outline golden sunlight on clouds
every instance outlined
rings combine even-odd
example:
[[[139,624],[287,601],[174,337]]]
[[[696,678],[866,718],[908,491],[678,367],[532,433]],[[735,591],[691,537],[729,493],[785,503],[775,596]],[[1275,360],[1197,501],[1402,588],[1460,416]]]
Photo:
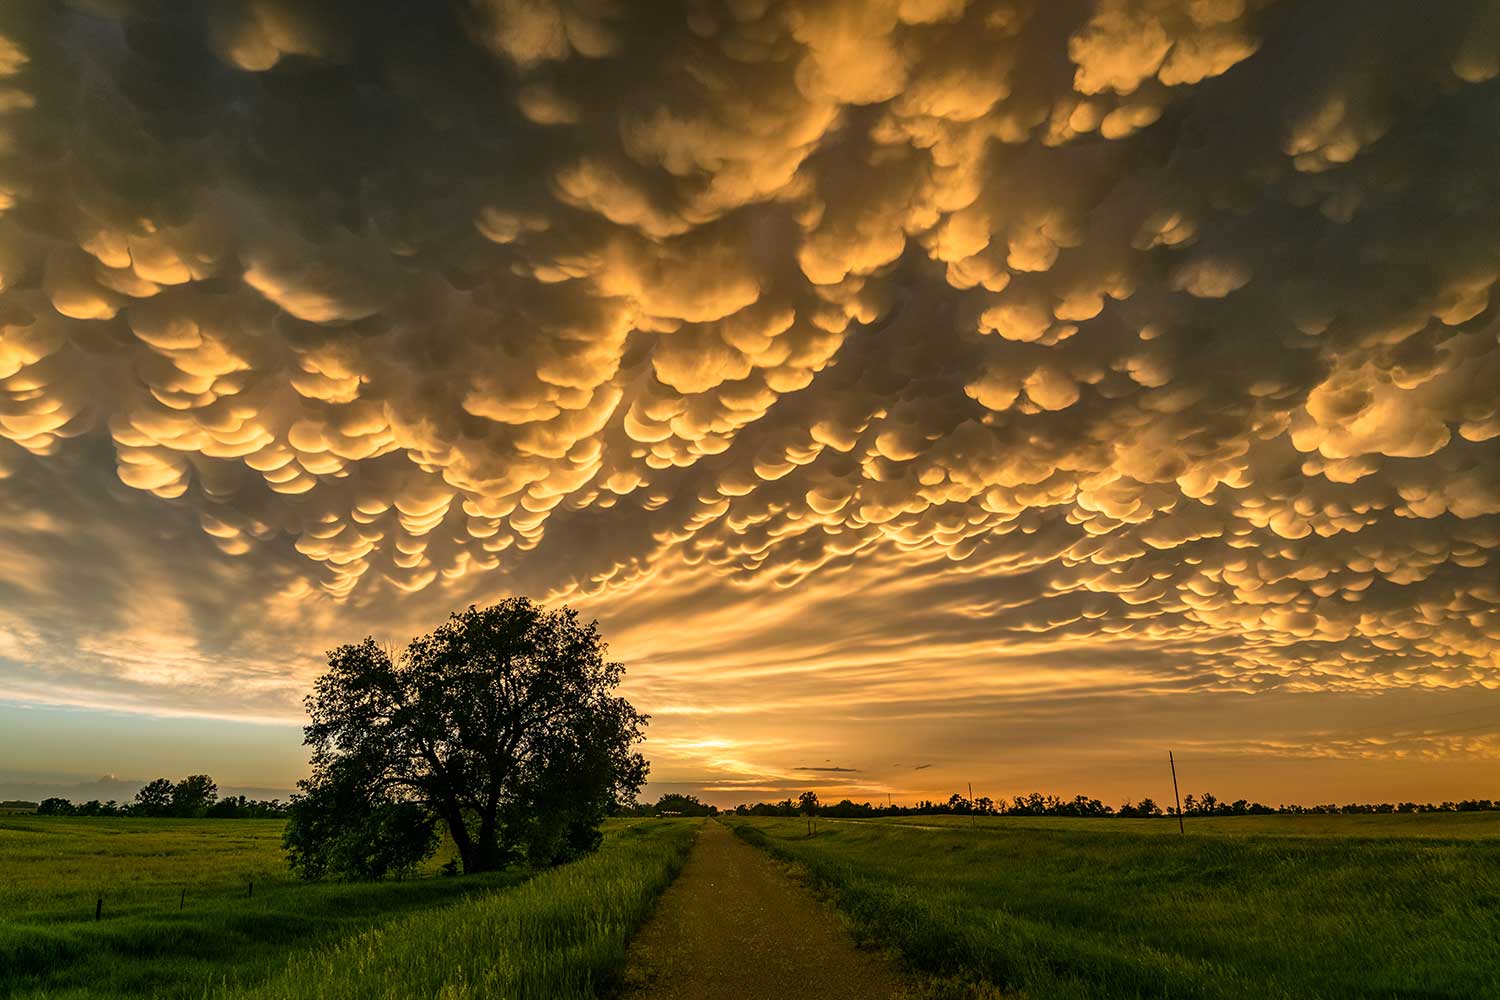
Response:
[[[802,0],[633,6],[593,0],[477,0],[447,5],[239,0],[166,12],[153,1],[19,2],[0,12],[0,698],[275,717],[290,714],[323,646],[375,629],[403,639],[455,605],[515,591],[573,601],[601,617],[657,725],[659,754],[727,780],[795,782],[797,753],[817,755],[806,718],[948,703],[1020,705],[1031,699],[1500,689],[1500,323],[1491,294],[1500,271],[1500,23],[1488,4],[1379,5],[1252,0]],[[842,746],[871,748],[870,734],[830,722]]]

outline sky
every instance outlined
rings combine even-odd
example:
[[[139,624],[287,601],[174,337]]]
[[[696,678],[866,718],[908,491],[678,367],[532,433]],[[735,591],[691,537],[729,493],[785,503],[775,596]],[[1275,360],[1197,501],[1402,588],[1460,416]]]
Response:
[[[725,805],[798,793],[872,800],[1043,792],[1167,800],[1173,750],[1187,791],[1286,802],[1494,797],[1500,790],[1500,310],[1500,6],[1475,0],[1433,4],[1240,0],[694,0],[646,5],[600,0],[218,0],[21,0],[0,6],[0,797],[104,791],[207,770],[226,788],[286,791],[305,771],[301,700],[332,647],[370,635],[401,644],[463,606],[520,594],[596,617],[650,726],[651,792],[687,790]]]

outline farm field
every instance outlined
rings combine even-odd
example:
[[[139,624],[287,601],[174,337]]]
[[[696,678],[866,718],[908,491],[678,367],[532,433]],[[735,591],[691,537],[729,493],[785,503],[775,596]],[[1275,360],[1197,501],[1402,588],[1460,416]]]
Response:
[[[972,828],[967,817],[913,817],[908,820],[821,821],[811,838],[803,819],[728,818],[742,838],[800,866],[810,884],[832,897],[862,939],[891,949],[940,996],[1055,998],[1296,998],[1500,997],[1500,827],[1491,816],[1243,817],[1203,822],[1186,837],[1166,837],[1167,821],[1069,820],[982,819]],[[1441,823],[1453,824],[1451,837],[1437,831]]]
[[[528,874],[516,871],[460,878],[435,877],[448,852],[441,849],[421,877],[377,883],[303,883],[290,876],[280,853],[280,820],[154,820],[9,817],[0,819],[0,998],[142,997],[202,997],[265,988],[273,995],[313,996],[318,976],[370,968],[343,958],[336,969],[327,963],[328,949],[359,942],[391,922],[416,919],[400,936],[405,945],[459,932],[474,915],[501,910],[522,923],[534,917],[579,930],[578,944],[604,940],[620,929],[586,922],[577,898],[547,897],[551,909],[528,913],[544,897],[515,895]],[[606,826],[606,848],[587,860],[602,897],[659,889],[647,875],[667,878],[692,840],[693,823],[614,821]],[[493,937],[484,957],[499,966],[528,956],[494,953],[503,939]],[[579,866],[570,866],[537,877],[558,884]],[[295,965],[297,990],[289,991],[283,970]],[[102,892],[105,919],[94,921],[95,903]]]

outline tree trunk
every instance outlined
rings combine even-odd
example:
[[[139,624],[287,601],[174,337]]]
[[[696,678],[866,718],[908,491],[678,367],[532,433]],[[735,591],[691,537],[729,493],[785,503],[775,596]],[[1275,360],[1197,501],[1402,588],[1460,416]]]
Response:
[[[462,811],[455,803],[444,802],[439,804],[439,811],[448,827],[450,835],[459,853],[461,865],[465,874],[471,874],[481,869],[475,868],[475,848],[463,818]]]
[[[495,815],[491,813],[481,817],[480,828],[473,846],[477,871],[492,871],[501,867],[502,860],[498,842],[498,823]]]

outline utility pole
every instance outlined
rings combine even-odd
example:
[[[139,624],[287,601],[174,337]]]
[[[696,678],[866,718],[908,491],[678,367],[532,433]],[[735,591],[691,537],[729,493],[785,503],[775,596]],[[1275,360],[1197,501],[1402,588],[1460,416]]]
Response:
[[[971,827],[977,825],[977,816],[972,787],[972,782],[968,782],[969,803],[971,819]]]
[[[1177,818],[1179,819],[1179,826],[1180,834],[1185,834],[1185,829],[1183,825],[1183,819],[1180,796],[1179,797],[1177,778],[1175,771],[1175,762],[1172,752],[1169,750],[1169,763],[1171,767],[1174,789],[1174,799],[1176,803]]]

